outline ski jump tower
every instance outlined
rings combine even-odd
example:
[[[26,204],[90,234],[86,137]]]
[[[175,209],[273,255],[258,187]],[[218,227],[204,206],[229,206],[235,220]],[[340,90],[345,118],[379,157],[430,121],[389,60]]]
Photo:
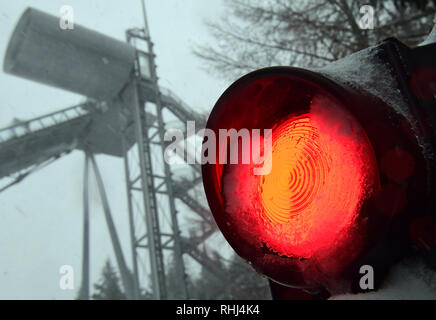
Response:
[[[167,264],[171,263],[176,276],[177,298],[189,298],[184,259],[191,257],[217,276],[222,273],[199,247],[215,230],[211,216],[199,197],[192,194],[201,180],[199,165],[191,165],[186,174],[177,176],[163,158],[165,146],[164,134],[170,122],[186,129],[187,120],[195,121],[198,129],[205,125],[205,117],[185,104],[170,91],[159,87],[152,42],[146,20],[144,28],[126,30],[126,42],[122,42],[76,24],[73,30],[62,30],[59,26],[59,18],[29,7],[20,18],[9,42],[4,61],[4,72],[84,95],[88,99],[84,103],[27,121],[19,121],[8,127],[0,130],[0,178],[6,182],[0,191],[20,182],[27,175],[75,149],[83,150],[85,157],[83,197],[83,253],[81,299],[89,299],[89,226],[88,180],[91,166],[95,175],[108,228],[123,286],[129,299],[141,298],[147,279],[151,279],[151,289],[155,299],[168,299]],[[132,262],[126,262],[112,217],[102,178],[93,154],[106,154],[123,158],[125,171],[128,205],[126,217],[129,221]],[[205,227],[195,231],[195,237],[184,238],[179,227],[180,216],[188,209],[200,217]]]

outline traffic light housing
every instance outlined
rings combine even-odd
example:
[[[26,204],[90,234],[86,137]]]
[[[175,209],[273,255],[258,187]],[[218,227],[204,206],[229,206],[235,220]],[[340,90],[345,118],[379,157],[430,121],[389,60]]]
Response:
[[[285,296],[281,285],[291,288],[294,297],[301,298],[307,295],[326,297],[333,294],[359,291],[360,267],[367,264],[374,268],[376,286],[382,281],[389,268],[413,247],[419,247],[425,251],[434,253],[436,235],[422,236],[435,219],[435,165],[434,154],[435,142],[436,46],[431,43],[411,49],[395,39],[387,39],[382,43],[335,62],[325,68],[313,71],[288,67],[275,67],[257,70],[237,80],[220,97],[210,115],[207,127],[218,136],[222,130],[261,130],[261,140],[271,139],[271,152],[263,148],[263,165],[271,163],[271,172],[261,175],[253,174],[258,164],[252,153],[250,163],[232,162],[229,156],[231,144],[229,139],[216,145],[217,162],[204,164],[202,168],[204,186],[209,205],[219,228],[233,249],[259,272],[272,280],[272,290],[279,298]],[[238,139],[239,152],[256,149],[254,134],[248,142]]]

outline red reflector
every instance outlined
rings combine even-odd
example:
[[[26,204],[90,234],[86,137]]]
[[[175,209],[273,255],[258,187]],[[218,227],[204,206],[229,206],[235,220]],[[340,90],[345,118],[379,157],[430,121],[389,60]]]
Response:
[[[369,235],[371,225],[379,220],[371,215],[374,204],[373,196],[380,190],[380,176],[374,147],[361,123],[368,127],[368,117],[361,117],[366,103],[374,103],[371,99],[359,101],[346,89],[315,73],[293,68],[268,68],[253,72],[238,80],[226,90],[217,102],[209,118],[207,126],[217,137],[223,130],[258,132],[262,129],[261,144],[257,144],[253,133],[250,137],[227,139],[230,144],[217,145],[216,158],[226,158],[231,161],[207,163],[202,166],[203,182],[210,207],[216,221],[224,236],[239,255],[250,262],[260,272],[278,282],[299,287],[314,288],[333,279],[338,279],[366,249],[368,238],[378,235]],[[243,159],[247,151],[251,151],[251,157],[248,161],[235,163],[231,159]],[[341,283],[337,281],[331,290],[342,290]],[[255,174],[258,168],[265,168],[264,175]],[[239,157],[233,156],[231,146],[236,147]],[[260,159],[255,153],[261,149]],[[368,110],[372,110],[373,105],[368,105]]]
[[[354,223],[362,203],[373,189],[377,174],[374,154],[370,143],[359,123],[352,114],[323,94],[316,94],[311,100],[308,112],[290,116],[280,122],[273,128],[271,157],[264,160],[271,163],[271,173],[262,176],[253,174],[253,165],[226,165],[223,171],[223,188],[224,202],[233,227],[256,246],[265,245],[271,250],[283,256],[306,258],[325,256],[328,250],[336,248],[340,244],[353,238]]]
[[[312,124],[308,115],[303,115],[305,116],[292,118],[281,125],[274,131],[273,138],[272,161],[274,164],[271,174],[261,177],[259,184],[259,189],[260,199],[264,209],[265,217],[272,222],[280,224],[289,223],[298,218],[299,214],[304,212],[313,201],[318,192],[321,185],[325,184],[326,173],[328,170],[327,155],[323,154],[318,143],[319,136],[318,131]]]

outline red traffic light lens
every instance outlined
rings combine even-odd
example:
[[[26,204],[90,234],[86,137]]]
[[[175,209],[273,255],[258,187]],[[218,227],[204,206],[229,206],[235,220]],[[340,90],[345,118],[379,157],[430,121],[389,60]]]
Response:
[[[207,127],[218,134],[221,129],[272,129],[272,146],[270,155],[264,150],[264,167],[271,166],[270,174],[254,175],[255,163],[243,164],[204,164],[203,169],[203,178],[208,200],[217,223],[232,247],[243,257],[253,263],[254,267],[274,280],[292,285],[309,286],[317,282],[318,272],[331,275],[339,272],[358,255],[363,246],[361,239],[365,228],[359,216],[363,204],[379,187],[378,168],[373,148],[364,130],[356,118],[339,98],[309,77],[298,75],[298,69],[282,68],[273,68],[255,72],[237,81],[219,99],[209,119]],[[272,259],[277,261],[274,265],[287,265],[288,275],[275,271],[280,268],[270,269]],[[218,145],[217,155],[227,152],[228,146]],[[289,274],[296,271],[302,279],[290,279]]]
[[[387,70],[386,78],[380,83],[359,82],[359,70],[344,60],[316,72],[290,67],[275,67],[258,70],[246,75],[235,82],[224,92],[215,105],[207,123],[208,134],[203,145],[203,159],[207,159],[202,166],[203,182],[208,202],[218,226],[229,243],[240,256],[249,261],[256,270],[278,283],[312,290],[325,289],[331,294],[361,290],[359,283],[361,265],[370,265],[377,270],[376,286],[380,285],[391,266],[405,255],[418,232],[409,226],[420,216],[434,215],[434,142],[428,137],[433,127],[428,110],[408,97],[408,90],[396,75]],[[251,137],[237,134],[237,139],[221,139],[220,131],[252,132]],[[382,52],[375,52],[370,61],[378,62],[391,59]],[[262,157],[252,153],[249,161],[234,162],[238,159],[247,160],[246,150],[262,150]],[[210,151],[211,142],[216,135],[220,137],[216,150]],[[264,175],[258,175],[259,159],[263,161]],[[242,154],[234,155],[232,151],[237,144]],[[266,144],[257,145],[258,140]],[[264,133],[259,139],[259,131]]]
[[[248,241],[253,241],[253,246],[263,242],[265,246],[280,255],[298,258],[308,258],[326,255],[326,251],[338,244],[352,238],[354,224],[362,203],[372,192],[376,183],[376,167],[374,154],[368,139],[356,119],[348,112],[337,105],[326,96],[318,95],[310,103],[310,111],[297,116],[292,116],[273,129],[271,157],[264,160],[271,163],[271,173],[264,175],[254,175],[249,165],[233,165],[224,169],[223,186],[224,204],[227,208],[230,221]]]

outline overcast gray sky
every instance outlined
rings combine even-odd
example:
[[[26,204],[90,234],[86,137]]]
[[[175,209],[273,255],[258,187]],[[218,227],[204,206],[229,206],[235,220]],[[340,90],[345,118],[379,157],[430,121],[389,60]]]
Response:
[[[83,153],[75,151],[29,177],[19,184],[0,194],[0,299],[70,299],[75,297],[80,285],[81,254],[82,190]],[[193,44],[211,40],[203,23],[205,19],[218,17],[222,11],[221,0],[206,1],[202,0],[147,0],[147,10],[150,30],[155,46],[160,84],[171,89],[191,106],[204,111],[210,110],[221,93],[230,84],[216,78],[201,68],[201,62],[191,54]],[[133,27],[143,27],[140,0],[111,1],[98,0],[42,1],[15,0],[2,2],[0,13],[0,61],[2,61],[9,38],[16,23],[25,8],[31,6],[54,15],[59,15],[59,8],[63,5],[71,5],[74,9],[75,22],[89,28],[124,41],[124,30]],[[19,78],[0,72],[0,127],[6,127],[14,118],[29,119],[73,105],[82,100],[81,96]],[[130,262],[123,168],[122,159],[106,156],[97,156],[100,166],[127,261]],[[91,284],[97,281],[105,259],[109,257],[114,260],[105,222],[95,188],[92,188],[91,238]],[[65,264],[73,266],[75,271],[75,291],[61,290],[59,286],[59,267]]]

